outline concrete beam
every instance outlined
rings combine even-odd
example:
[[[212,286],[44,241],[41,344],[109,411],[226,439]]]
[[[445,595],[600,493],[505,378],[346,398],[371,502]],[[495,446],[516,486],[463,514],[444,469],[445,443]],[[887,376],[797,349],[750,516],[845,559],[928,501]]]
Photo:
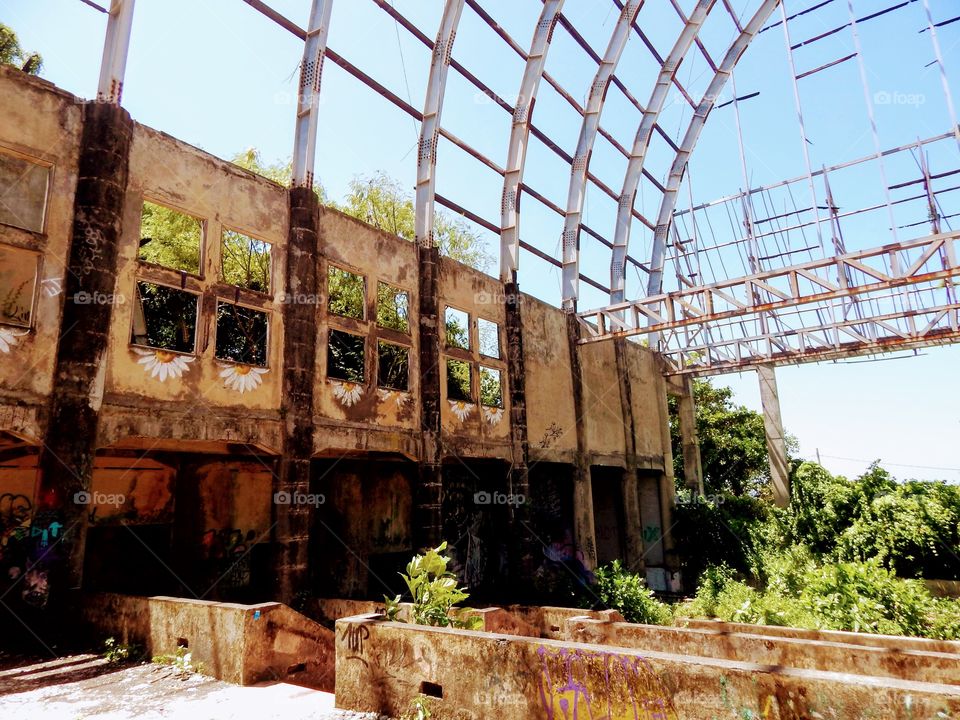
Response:
[[[789,469],[774,365],[759,365],[757,369],[770,467],[770,471],[775,503],[781,507],[786,507],[790,500],[790,490]]]

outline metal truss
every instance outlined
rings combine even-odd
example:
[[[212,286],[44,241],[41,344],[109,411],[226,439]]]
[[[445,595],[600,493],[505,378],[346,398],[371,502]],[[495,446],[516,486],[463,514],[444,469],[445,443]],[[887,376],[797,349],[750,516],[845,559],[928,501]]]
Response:
[[[686,2],[689,15],[676,0],[611,0],[619,13],[602,56],[564,12],[565,0],[544,0],[528,45],[521,45],[487,11],[480,0],[447,0],[433,40],[387,0],[370,1],[432,53],[423,106],[414,107],[327,45],[333,0],[313,0],[308,27],[304,30],[259,0],[242,0],[304,41],[293,153],[293,185],[312,187],[323,64],[326,58],[420,123],[416,177],[415,228],[417,243],[432,247],[435,206],[441,204],[500,237],[500,278],[504,283],[520,281],[521,249],[561,270],[561,307],[577,313],[581,281],[610,296],[609,306],[579,314],[587,329],[585,342],[642,334],[673,361],[678,373],[715,372],[762,362],[793,362],[947,341],[957,333],[955,237],[940,198],[960,187],[934,188],[935,183],[959,173],[959,169],[931,174],[925,147],[949,137],[960,146],[960,132],[937,33],[933,18],[927,0],[921,2],[952,125],[948,134],[882,152],[857,25],[910,5],[896,2],[858,18],[852,0],[846,0],[849,22],[798,42],[792,41],[789,23],[829,4],[819,3],[788,14],[784,0],[749,0],[739,15],[728,0]],[[691,186],[689,164],[712,110],[733,103],[744,187],[750,187],[740,119],[739,99],[732,79],[735,68],[758,35],[779,26],[783,30],[806,173],[799,178],[741,192],[694,208],[677,210],[683,182]],[[876,153],[869,157],[817,169],[811,165],[799,81],[851,60],[857,63]],[[447,79],[451,69],[512,117],[503,167],[441,125]],[[502,98],[453,56],[453,46],[465,7],[488,26],[524,63],[515,102]],[[483,217],[437,192],[435,172],[442,138],[503,178],[499,221]],[[135,0],[111,0],[110,11],[84,0],[109,16],[97,99],[120,104]],[[564,208],[523,180],[531,141],[539,141],[571,168]],[[865,161],[873,161],[884,188],[884,198],[865,207],[841,208],[830,184],[836,172]],[[533,122],[537,96],[545,83],[581,117],[576,148],[564,148]],[[565,32],[597,67],[587,88],[566,88],[545,69],[555,32]],[[521,198],[524,193],[564,219],[558,258],[521,239]],[[658,65],[644,106],[625,82],[620,60],[629,42],[638,40]],[[604,125],[603,110],[613,87],[641,114],[631,149],[622,145]],[[855,236],[850,253],[841,221],[884,210],[891,243],[865,251]],[[640,22],[642,8],[655,2],[671,6],[683,25],[663,57],[648,37],[655,29]],[[798,73],[794,51],[848,30],[854,52]],[[591,172],[591,157],[599,136],[627,161],[619,193]],[[616,222],[611,239],[584,223],[585,198],[591,185],[616,203]],[[719,62],[710,56],[701,33],[709,18],[725,14],[734,27],[733,39]],[[694,53],[704,58],[709,82],[699,98],[679,81],[678,70]],[[885,159],[897,152],[913,153],[922,178],[890,184]],[[674,139],[660,125],[673,89],[693,113]],[[712,208],[724,208],[743,229],[727,241],[701,229]],[[610,250],[609,285],[581,272],[582,252],[601,252]],[[661,178],[647,167],[654,135],[667,144],[669,167]],[[644,177],[657,192],[657,215],[650,219],[637,210],[637,195]],[[649,257],[630,255],[631,230],[635,220],[649,232]],[[627,302],[627,268],[637,269],[647,297]],[[927,237],[899,242],[898,231],[928,224]],[[921,205],[920,221],[898,225],[899,211]],[[794,207],[775,208],[771,194],[783,190]],[[734,85],[734,100],[718,106],[717,101],[728,82]],[[923,191],[905,198],[894,194],[921,184]],[[676,285],[664,282],[671,262],[676,270]],[[791,186],[810,196],[798,207]],[[866,235],[876,238],[884,229],[875,225]],[[581,248],[584,234],[598,244]],[[780,20],[765,25],[779,7]]]
[[[583,342],[651,333],[659,336],[658,350],[674,360],[676,372],[711,372],[773,362],[796,362],[849,351],[860,353],[895,349],[901,345],[914,346],[925,341],[939,342],[958,333],[958,304],[953,301],[953,279],[960,275],[957,252],[959,231],[821,259],[709,285],[648,297],[641,301],[628,302],[581,314],[588,335]],[[899,295],[890,291],[911,287],[939,296],[939,303],[926,302],[922,310],[883,312]],[[764,313],[782,312],[783,330],[752,333],[746,324],[757,325]],[[870,299],[873,311],[853,313],[848,299]],[[832,319],[823,323],[810,320],[825,315]],[[724,337],[724,330],[734,329],[736,337]],[[803,325],[787,324],[793,318]]]

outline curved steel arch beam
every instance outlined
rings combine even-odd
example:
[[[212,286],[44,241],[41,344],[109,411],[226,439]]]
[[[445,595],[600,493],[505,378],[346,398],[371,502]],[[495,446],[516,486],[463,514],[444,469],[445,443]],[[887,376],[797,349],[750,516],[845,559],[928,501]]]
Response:
[[[446,83],[455,35],[463,10],[464,0],[446,0],[436,41],[434,45],[424,106],[418,150],[416,195],[415,204],[415,233],[417,243],[422,247],[434,247],[434,217],[437,153],[440,129],[440,123]]]
[[[292,187],[313,187],[316,144],[318,125],[318,105],[322,72],[333,0],[313,0],[301,66],[292,168]]]
[[[664,107],[678,69],[715,4],[717,0],[700,0],[690,15],[673,48],[663,63],[649,101],[640,122],[626,170],[623,187],[619,199],[610,270],[611,285],[610,302],[615,304],[624,300],[626,273],[626,259],[633,218],[632,212],[647,153],[654,128]]]
[[[504,283],[516,282],[519,263],[519,246],[520,196],[531,122],[536,98],[558,15],[565,0],[546,0],[534,32],[514,111],[505,170],[501,209],[500,279]]]
[[[629,0],[624,5],[613,31],[606,51],[591,85],[588,99],[585,105],[582,125],[571,169],[571,174],[562,240],[563,252],[562,277],[562,308],[567,311],[575,311],[579,288],[579,252],[578,243],[588,167],[608,87],[630,35],[631,28],[644,0]]]
[[[647,287],[647,296],[658,294],[662,291],[663,270],[665,249],[679,190],[690,156],[695,148],[707,118],[733,70],[770,15],[782,0],[763,0],[759,8],[731,45],[719,66],[692,117],[671,168],[657,219]]]

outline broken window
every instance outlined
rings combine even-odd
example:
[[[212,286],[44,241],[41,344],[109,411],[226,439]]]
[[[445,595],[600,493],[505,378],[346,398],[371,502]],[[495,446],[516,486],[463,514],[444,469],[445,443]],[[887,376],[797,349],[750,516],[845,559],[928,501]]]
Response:
[[[224,228],[221,241],[221,270],[223,281],[228,284],[267,294],[270,289],[270,244],[229,229]]]
[[[403,391],[408,390],[409,380],[409,349],[403,346],[386,342],[378,341],[378,386]]]
[[[49,181],[50,168],[4,152],[0,152],[0,223],[39,233],[43,231]]]
[[[478,325],[479,351],[482,355],[499,359],[500,357],[500,348],[499,325],[495,322],[479,318]]]
[[[25,327],[30,327],[39,263],[39,255],[24,249],[0,245],[0,323]]]
[[[469,333],[469,316],[466,312],[447,306],[445,312],[446,340],[447,346],[469,350],[470,346]]]
[[[480,366],[480,398],[481,404],[485,406],[503,408],[502,382],[502,374],[500,370],[488,367]]]
[[[328,271],[328,309],[330,313],[359,320],[363,320],[365,316],[365,280],[364,276],[330,265]]]
[[[471,364],[465,361],[455,360],[447,360],[447,399],[457,401],[473,402],[471,383]]]
[[[330,329],[327,347],[327,373],[328,377],[359,383],[364,382],[365,344],[365,338],[354,334]]]
[[[133,320],[132,343],[159,349],[188,353],[194,352],[197,317],[198,296],[189,292],[160,285],[138,281],[137,286],[137,294]]]
[[[141,223],[139,257],[141,261],[188,273],[199,275],[201,266],[201,249],[203,240],[204,222],[200,219],[173,209],[149,202],[144,202],[141,217]]]
[[[408,311],[409,297],[407,292],[383,282],[378,282],[377,313],[377,322],[379,326],[405,333],[409,333],[409,315]]]
[[[219,359],[252,365],[263,366],[267,365],[267,353],[269,322],[268,314],[258,310],[218,300],[217,314],[215,356]]]

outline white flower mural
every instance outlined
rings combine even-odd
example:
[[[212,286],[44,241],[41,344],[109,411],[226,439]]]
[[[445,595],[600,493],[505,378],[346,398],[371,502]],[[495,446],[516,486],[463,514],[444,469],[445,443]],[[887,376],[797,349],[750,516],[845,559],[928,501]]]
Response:
[[[458,418],[462,422],[466,420],[471,414],[475,406],[474,404],[462,401],[448,400],[451,410]]]
[[[504,413],[503,408],[484,406],[482,409],[482,413],[484,418],[489,424],[494,425],[498,424],[502,420]]]
[[[4,353],[9,353],[12,348],[18,345],[18,338],[26,335],[28,331],[17,332],[7,327],[0,327],[0,350]]]
[[[220,363],[221,371],[218,375],[224,379],[224,384],[226,387],[241,393],[254,390],[262,384],[262,376],[268,372],[268,369],[241,364],[226,364]]]
[[[392,399],[396,404],[398,408],[404,407],[409,399],[409,394],[404,392],[387,389],[377,389],[377,397],[384,403],[388,402]]]
[[[363,386],[359,384],[347,381],[330,380],[334,395],[343,406],[350,407],[360,400],[363,394]]]
[[[163,382],[170,378],[181,378],[184,372],[189,371],[189,363],[193,362],[195,358],[191,356],[186,356],[163,350],[150,350],[134,348],[134,352],[141,357],[137,363],[144,366],[145,371],[149,373],[152,378],[156,378]]]

